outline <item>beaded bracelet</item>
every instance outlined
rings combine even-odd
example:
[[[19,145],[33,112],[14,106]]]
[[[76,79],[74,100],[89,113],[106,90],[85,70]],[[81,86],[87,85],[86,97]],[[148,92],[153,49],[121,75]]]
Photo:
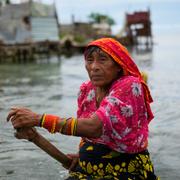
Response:
[[[44,122],[42,123],[42,127],[46,128],[50,133],[55,133],[56,126],[57,124],[57,120],[60,119],[59,117],[54,115],[48,114],[46,114],[44,118]]]
[[[45,119],[46,114],[43,114],[40,120],[39,127],[43,127],[43,126]]]
[[[77,131],[76,133],[77,129],[77,119],[75,118],[69,118],[67,121],[66,126],[66,130],[65,134],[68,135],[76,135]]]
[[[55,133],[55,131],[57,123],[57,117],[55,120],[54,118],[51,129],[51,133]]]
[[[60,123],[60,127],[59,132],[62,133],[65,126],[67,122],[67,119],[63,118],[63,119]]]
[[[72,128],[72,134],[75,135],[76,135],[77,131],[77,122],[78,122],[76,118],[73,118],[73,123],[71,124]]]
[[[77,119],[75,118],[70,118],[66,119],[66,118],[61,119],[60,117],[53,115],[47,114],[43,114],[41,118],[39,126],[44,128],[48,130],[50,133],[54,133],[58,132],[68,135],[74,135],[75,137],[77,130]],[[59,124],[57,127],[58,122]]]

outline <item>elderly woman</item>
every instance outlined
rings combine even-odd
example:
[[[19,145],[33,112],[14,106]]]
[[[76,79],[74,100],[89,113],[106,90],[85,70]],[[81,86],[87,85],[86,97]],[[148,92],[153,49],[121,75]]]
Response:
[[[33,112],[25,108],[13,108],[8,115],[7,119],[11,121],[15,129],[17,129],[16,137],[30,140],[43,149],[51,155],[58,159],[60,152],[51,148],[51,144],[44,140],[42,136],[32,127],[37,126],[42,127],[53,133],[61,133],[65,135],[70,135],[82,137],[78,154],[68,156],[72,161],[68,163],[64,162],[64,166],[71,169],[68,180],[83,179],[126,179],[131,180],[138,179],[159,179],[155,176],[152,163],[147,149],[148,143],[148,126],[153,117],[150,106],[152,99],[149,90],[140,73],[136,65],[133,61],[125,47],[115,40],[110,38],[103,38],[94,41],[89,44],[85,51],[85,66],[89,76],[90,80],[81,85],[78,100],[77,118],[72,117],[68,118],[60,117],[54,115],[46,114],[41,115]]]

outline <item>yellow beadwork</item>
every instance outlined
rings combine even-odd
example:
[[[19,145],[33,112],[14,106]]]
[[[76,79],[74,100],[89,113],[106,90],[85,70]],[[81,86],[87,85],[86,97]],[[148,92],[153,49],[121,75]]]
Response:
[[[74,135],[74,130],[75,124],[76,122],[74,121],[76,121],[75,118],[72,118],[71,127],[71,135]]]
[[[103,164],[101,162],[99,165],[99,168],[103,168]]]
[[[97,172],[99,176],[104,176],[104,170],[102,169],[98,169]]]
[[[90,174],[93,172],[92,166],[90,162],[88,162],[87,167],[87,173]]]
[[[120,166],[119,165],[115,165],[115,167],[114,167],[117,172],[120,168]]]
[[[126,163],[124,162],[122,162],[121,166],[124,167],[126,166]]]
[[[82,162],[80,161],[79,160],[79,165],[82,166]]]
[[[108,155],[102,156],[102,158],[106,158],[111,159],[112,157],[112,155],[110,154],[106,154]]]
[[[63,118],[63,119],[60,123],[60,127],[59,131],[61,134],[66,123],[67,122],[65,118]]]
[[[57,122],[55,118],[52,125],[51,133],[54,133],[55,131],[56,125],[57,123],[55,122]]]
[[[144,171],[144,177],[147,178],[147,173],[148,172]]]
[[[95,172],[98,168],[98,166],[97,165],[93,165],[93,170],[95,170]]]
[[[113,171],[113,167],[109,162],[106,167],[106,172],[111,174]]]
[[[88,151],[92,151],[94,149],[93,146],[89,146],[85,149]]]
[[[150,169],[150,168],[149,164],[147,164],[146,163],[145,168],[148,172]]]
[[[139,163],[135,160],[136,161],[130,161],[129,165],[128,166],[128,172],[131,172],[129,173],[136,171],[136,164],[137,164]]]
[[[153,168],[151,164],[150,167],[150,171],[153,172]]]
[[[137,157],[129,162],[128,163],[124,161],[122,163],[122,161],[116,164],[111,164],[110,162],[107,164],[103,164],[102,162],[98,164],[93,164],[92,162],[84,161],[80,162],[79,160],[79,164],[84,171],[88,174],[88,176],[92,177],[92,179],[94,179],[111,178],[116,179],[122,176],[120,175],[123,174],[127,172],[133,175],[134,174],[139,175],[137,176],[141,179],[148,179],[148,172],[153,172],[153,167],[151,162],[149,158],[149,156],[141,154]],[[91,151],[93,148],[93,146],[88,146],[86,149],[86,151]],[[109,154],[104,157],[109,157],[110,154]],[[84,179],[86,177],[81,178],[77,177],[80,179]],[[127,179],[131,180],[133,179],[129,178]]]
[[[42,127],[43,127],[45,120],[46,114],[44,114],[42,118],[41,128]]]
[[[113,175],[115,176],[119,175],[115,172],[113,172]]]
[[[145,163],[146,165],[147,159],[145,155],[144,155],[139,155],[144,165]]]

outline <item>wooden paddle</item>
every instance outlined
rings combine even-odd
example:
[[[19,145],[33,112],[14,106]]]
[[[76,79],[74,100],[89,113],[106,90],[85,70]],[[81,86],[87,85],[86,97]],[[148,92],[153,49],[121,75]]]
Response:
[[[37,132],[35,128],[28,128],[27,132],[26,129],[27,128],[19,128],[17,129],[16,130],[15,137],[19,139],[25,139],[29,140],[29,141],[34,143],[35,145],[39,147],[48,154],[62,164],[65,168],[69,168],[71,164],[72,160],[58,149],[44,137],[40,134]],[[30,136],[31,138],[31,139],[29,138]]]
[[[70,167],[71,163],[72,160],[69,158],[63,153],[52,144],[45,138],[41,135],[38,132],[38,135],[32,142],[42,149],[44,151],[50,155],[51,156],[58,161],[64,165],[62,166],[68,167],[66,168]]]

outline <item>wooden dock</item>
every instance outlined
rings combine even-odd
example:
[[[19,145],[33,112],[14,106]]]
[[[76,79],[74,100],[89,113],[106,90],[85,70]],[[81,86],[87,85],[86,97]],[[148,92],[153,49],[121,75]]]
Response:
[[[37,60],[38,59],[48,59],[52,56],[56,56],[59,58],[61,53],[60,46],[60,42],[54,41],[41,41],[43,42],[28,43],[4,44],[0,43],[0,63],[7,63],[12,62],[17,63],[32,62]]]

